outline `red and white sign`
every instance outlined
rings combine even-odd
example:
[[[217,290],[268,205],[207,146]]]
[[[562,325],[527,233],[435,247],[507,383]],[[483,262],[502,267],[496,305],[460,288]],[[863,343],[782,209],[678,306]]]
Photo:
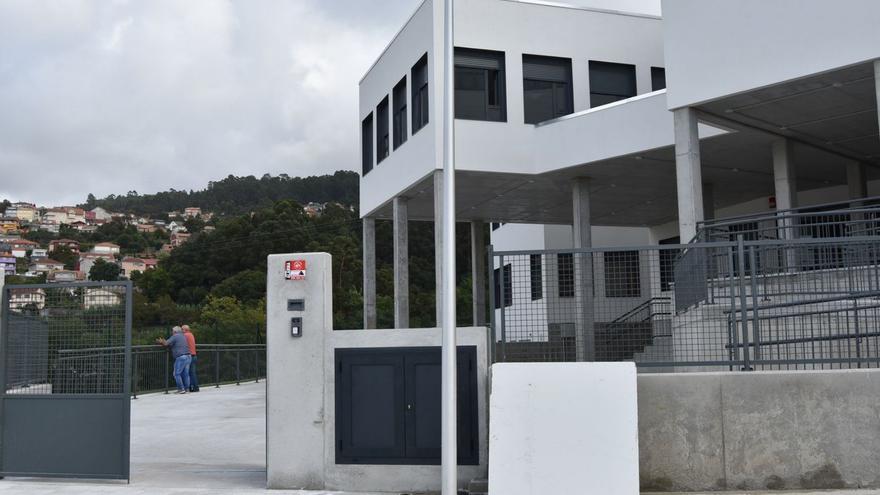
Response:
[[[305,280],[306,276],[306,260],[291,260],[285,262],[285,280]]]

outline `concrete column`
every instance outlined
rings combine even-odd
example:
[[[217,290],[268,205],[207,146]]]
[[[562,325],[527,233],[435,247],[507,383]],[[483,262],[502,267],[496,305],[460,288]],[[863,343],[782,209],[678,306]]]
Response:
[[[774,180],[774,190],[777,211],[788,210],[797,207],[797,187],[796,170],[794,164],[792,152],[792,143],[787,139],[779,139],[772,143],[772,156]],[[777,239],[793,239],[797,237],[797,218],[779,216],[776,221]],[[798,266],[796,249],[785,249],[785,261],[787,270],[795,270]]]
[[[593,294],[593,253],[588,251],[583,251],[574,253],[576,312],[575,330],[576,334],[576,360],[581,361],[595,361],[595,341],[594,316],[595,306]],[[573,180],[572,184],[573,214],[573,242],[575,250],[585,250],[592,247],[591,231],[590,178],[580,177]]]
[[[864,198],[868,196],[867,188],[866,167],[864,163],[856,162],[854,161],[847,164],[847,175],[848,195],[849,199],[855,199]]]
[[[792,143],[787,139],[780,139],[772,143],[772,156],[774,180],[774,192],[776,200],[776,210],[787,210],[797,207],[797,185],[796,172],[792,155]]]
[[[435,310],[436,326],[440,328],[442,320],[442,313],[441,294],[443,294],[443,226],[443,170],[436,170],[433,177],[434,191],[434,231],[435,253]]]
[[[675,141],[677,193],[678,203],[679,233],[682,243],[688,243],[696,234],[697,223],[704,220],[702,189],[700,148],[696,113],[691,107],[673,110]]]
[[[715,218],[714,193],[714,185],[709,183],[703,183],[703,206],[704,216],[705,220],[710,220]]]
[[[472,221],[470,225],[471,229],[471,256],[472,278],[473,326],[486,326],[486,316],[487,311],[486,300],[487,258],[486,242],[485,223],[481,221]]]
[[[409,328],[409,288],[408,265],[408,207],[407,198],[397,197],[393,201],[393,217],[394,295],[394,320],[395,328]]]
[[[363,227],[363,240],[362,244],[363,254],[363,305],[364,329],[375,329],[377,325],[376,292],[376,265],[375,242],[375,218],[364,217],[362,221]]]
[[[876,102],[878,110],[878,124],[880,124],[880,59],[874,61],[874,72],[875,84]]]

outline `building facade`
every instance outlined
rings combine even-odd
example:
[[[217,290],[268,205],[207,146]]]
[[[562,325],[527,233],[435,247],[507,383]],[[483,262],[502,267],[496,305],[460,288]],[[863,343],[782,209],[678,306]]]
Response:
[[[844,7],[832,2],[814,2],[803,8],[750,0],[719,5],[695,0],[665,0],[662,17],[540,2],[497,0],[474,0],[455,3],[455,152],[457,221],[472,222],[474,294],[485,294],[485,223],[505,223],[489,236],[496,249],[587,247],[691,241],[705,219],[865,197],[880,190],[874,180],[880,154],[877,107],[880,35],[873,22],[880,17],[880,4],[867,0],[852,0]],[[364,273],[365,327],[375,327],[375,220],[391,220],[394,227],[395,327],[408,327],[407,221],[440,221],[442,187],[443,1],[424,1],[360,82],[361,178],[360,211],[364,221]]]

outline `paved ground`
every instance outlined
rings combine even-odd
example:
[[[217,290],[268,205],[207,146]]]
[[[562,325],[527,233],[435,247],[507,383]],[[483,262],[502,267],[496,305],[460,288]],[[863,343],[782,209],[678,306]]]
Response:
[[[52,495],[60,494],[88,495],[207,495],[211,494],[266,495],[265,484],[265,388],[263,382],[203,389],[198,394],[176,395],[155,394],[142,396],[132,402],[131,464],[132,468],[132,483],[106,482],[26,480],[0,480],[0,495],[13,494]],[[827,495],[880,495],[880,490],[815,492]],[[269,494],[328,495],[344,495],[337,492],[273,491]],[[728,492],[724,495],[745,495],[745,492]],[[771,492],[775,494],[800,495],[793,492]]]

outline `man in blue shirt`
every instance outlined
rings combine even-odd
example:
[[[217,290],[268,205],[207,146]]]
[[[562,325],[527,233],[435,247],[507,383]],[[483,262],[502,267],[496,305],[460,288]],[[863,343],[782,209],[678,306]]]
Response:
[[[174,370],[173,375],[178,389],[176,393],[181,394],[185,394],[190,387],[189,368],[191,361],[190,349],[181,327],[175,326],[172,330],[172,336],[166,340],[162,338],[157,339],[157,343],[169,348],[171,351],[174,362]]]

